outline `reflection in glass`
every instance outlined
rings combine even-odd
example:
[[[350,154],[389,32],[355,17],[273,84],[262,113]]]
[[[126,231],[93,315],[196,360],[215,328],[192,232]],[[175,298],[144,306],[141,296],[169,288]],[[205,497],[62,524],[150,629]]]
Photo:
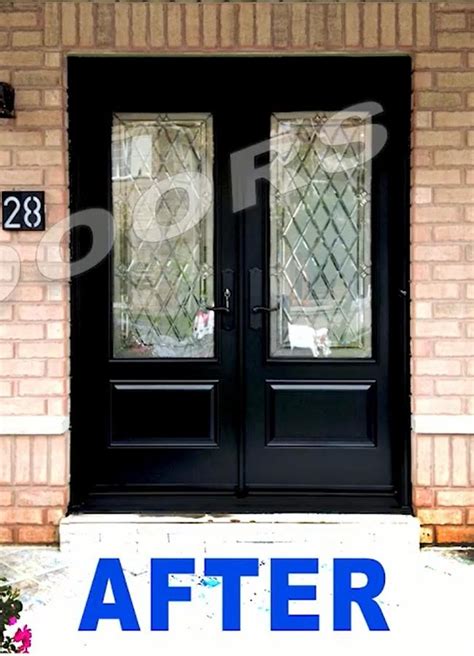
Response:
[[[371,356],[371,266],[370,243],[370,116],[364,113],[340,112],[336,115],[323,113],[273,114],[271,121],[272,148],[275,152],[271,164],[271,229],[270,282],[271,306],[279,305],[279,310],[271,315],[271,355],[275,357],[329,357],[362,358]]]
[[[204,114],[147,115],[116,114],[114,118],[112,137],[112,185],[113,207],[117,233],[114,249],[114,308],[114,357],[183,358],[207,358],[214,356],[214,315],[205,308],[214,303],[213,240],[213,206],[212,171],[213,161],[212,116]]]

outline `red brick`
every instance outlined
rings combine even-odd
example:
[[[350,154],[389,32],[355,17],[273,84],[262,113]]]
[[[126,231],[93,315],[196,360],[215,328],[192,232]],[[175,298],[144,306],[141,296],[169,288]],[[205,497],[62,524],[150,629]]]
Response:
[[[21,380],[18,385],[19,392],[20,396],[40,396],[59,395],[64,393],[64,385],[63,381],[55,379],[47,379],[46,378],[39,380]]]
[[[415,297],[422,299],[458,299],[460,295],[460,285],[453,282],[446,283],[434,282],[428,283],[417,283],[415,286]]]
[[[460,52],[444,53],[430,52],[428,53],[418,53],[415,57],[415,66],[417,70],[427,68],[439,69],[448,68],[460,68],[462,65],[462,56]]]
[[[446,108],[457,109],[462,108],[464,104],[463,98],[461,93],[455,92],[423,91],[417,93],[416,98],[417,106],[421,108],[440,109],[448,109]]]
[[[120,48],[130,46],[130,37],[131,25],[130,14],[131,8],[129,4],[123,3],[118,3],[115,7],[115,43]]]
[[[441,150],[435,153],[435,165],[449,165],[474,166],[474,150],[469,150],[465,148],[463,149],[451,149]],[[474,201],[474,191],[472,198]]]
[[[63,3],[62,8],[62,44],[65,46],[74,46],[77,42],[77,5],[74,3]]]
[[[388,3],[381,3],[380,8],[381,15],[380,20],[381,46],[394,46],[396,42],[396,5]]]
[[[236,46],[236,32],[235,5],[231,4],[220,4],[220,30],[221,46],[225,48]]]
[[[474,541],[474,527],[463,527],[445,526],[441,526],[436,529],[437,542],[447,544],[451,543],[456,544],[472,544]]]
[[[3,170],[1,174],[2,186],[16,186],[31,185],[38,186],[43,184],[43,171],[38,169],[34,170],[21,169],[17,170]]]
[[[56,527],[52,526],[27,526],[18,528],[18,541],[22,544],[56,544],[58,541],[58,532]]]
[[[40,399],[35,399],[35,400],[24,398],[13,398],[9,399],[5,398],[0,398],[0,415],[20,415],[43,414],[44,410],[44,402]]]
[[[65,510],[61,508],[52,508],[47,510],[47,520],[48,524],[52,524],[54,526],[58,526],[61,521],[65,515]]]
[[[416,483],[419,485],[430,485],[432,481],[433,466],[432,457],[432,438],[429,436],[418,436],[416,440]]]
[[[38,360],[5,359],[0,360],[0,377],[21,377],[25,376],[32,377],[42,377],[45,373],[45,365],[44,361]]]
[[[327,28],[328,44],[330,47],[339,48],[343,46],[343,24],[342,19],[343,13],[343,9],[342,5],[331,3],[327,7]]]
[[[447,112],[439,111],[434,113],[434,127],[471,127],[474,123],[474,112],[465,111],[453,112]]]
[[[145,48],[147,44],[148,20],[148,6],[145,4],[134,4],[131,6],[132,14],[132,44],[136,47],[141,48]],[[188,42],[189,45],[194,45],[190,42]],[[191,8],[188,5],[186,9]]]
[[[8,527],[0,527],[0,543],[5,544],[9,544],[13,543],[14,538],[13,537],[13,529]]]
[[[306,47],[308,42],[307,4],[299,3],[291,5],[291,36],[293,47]],[[260,16],[263,7],[270,9],[269,5],[261,4],[257,4],[257,43],[268,46],[271,42],[271,23],[264,17]],[[264,30],[267,36],[265,42],[259,36],[259,32]]]
[[[32,441],[32,466],[31,483],[38,485],[42,485],[48,483],[48,473],[49,457],[48,438],[45,436],[37,436]]]
[[[425,377],[418,377],[414,376],[412,380],[412,391],[415,396],[421,396],[425,395],[429,396],[433,396],[434,392],[434,382],[432,379]]]
[[[273,16],[273,44],[275,48],[280,49],[286,48],[289,43],[289,37],[290,19],[289,6],[286,4],[272,4]]]
[[[450,187],[435,189],[434,192],[434,199],[435,203],[456,203],[465,204],[474,202],[474,190],[468,187],[462,186],[460,187]]]
[[[65,356],[65,344],[63,343],[31,342],[30,344],[26,343],[18,343],[18,354],[20,358],[60,358]]]
[[[50,446],[51,462],[54,462],[54,466],[51,470],[49,483],[54,486],[64,486],[68,484],[68,458],[67,441],[64,436],[56,436],[51,437]]]
[[[45,42],[46,46],[58,46],[60,39],[60,20],[59,13],[60,7],[59,3],[49,2],[45,4],[44,16],[45,26]]]
[[[468,438],[465,436],[453,436],[451,441],[452,443],[452,457],[453,461],[452,468],[452,481],[454,486],[463,486],[465,487],[469,485],[469,470],[468,472],[469,459]],[[462,388],[458,393],[463,394]],[[472,390],[471,395],[474,390],[471,385]],[[463,382],[472,382],[470,381],[460,381]],[[452,382],[450,381],[442,381],[445,382]]]
[[[414,319],[423,319],[432,318],[432,302],[417,301],[412,304],[412,311]]]
[[[38,23],[39,12],[15,11],[13,12],[4,12],[0,13],[0,28],[9,28],[36,27]]]
[[[461,182],[461,172],[456,169],[423,169],[418,166],[414,172],[416,183],[422,185],[453,184],[459,185]]]
[[[454,245],[417,245],[414,250],[414,259],[420,261],[431,261],[435,262],[444,261],[456,261],[460,259],[461,255],[461,251],[460,246]]]
[[[20,166],[43,166],[58,165],[63,162],[63,155],[61,151],[49,150],[37,150],[25,151],[17,151],[17,161]]]
[[[431,525],[454,525],[463,523],[463,512],[459,509],[421,509],[417,511],[417,515],[422,524]]]
[[[309,14],[309,46],[319,50],[325,46],[325,36],[326,32],[325,27],[326,16],[325,11],[325,5],[316,3],[314,4],[309,4],[308,8]]]
[[[474,304],[470,303],[436,303],[434,306],[434,317],[448,318],[451,317],[461,319],[474,317]]]
[[[416,205],[425,204],[431,204],[432,200],[433,193],[431,187],[424,187],[416,186],[412,191],[414,198],[414,202]]]
[[[474,48],[474,32],[440,32],[437,37],[439,47],[448,49],[457,50],[461,48]]]
[[[255,9],[253,3],[239,3],[238,21],[239,33],[239,42],[241,46],[250,46],[254,45],[255,37]],[[193,5],[189,5],[187,8],[191,7]]]
[[[44,335],[44,329],[42,325],[32,324],[27,324],[8,322],[10,323],[0,324],[0,339],[30,340],[41,339]]]
[[[454,13],[438,14],[436,18],[436,27],[438,31],[456,29],[462,29],[466,27],[466,15],[461,12],[456,12]]]
[[[430,507],[434,505],[434,491],[430,488],[414,487],[414,504],[416,508],[426,507]]]
[[[415,127],[420,129],[427,128],[431,128],[433,124],[432,117],[433,112],[421,111],[417,108],[414,115],[415,123]]]
[[[448,207],[442,206],[437,207],[415,207],[415,218],[417,223],[421,222],[432,223],[444,223],[460,221],[462,216],[462,208],[455,206]]]
[[[474,380],[464,379],[466,380],[437,380],[436,385],[437,393],[441,395],[474,395]],[[473,428],[474,426],[474,419],[473,421]]]
[[[437,492],[437,505],[442,506],[457,506],[461,507],[468,506],[474,506],[474,489],[467,489],[463,490],[441,490]]]
[[[449,485],[451,482],[451,461],[450,442],[449,437],[443,436],[438,436],[434,438],[434,483],[438,486]]]
[[[36,506],[40,507],[57,506],[63,506],[65,502],[65,497],[64,490],[60,489],[37,487],[18,491],[16,497],[18,506]]]
[[[25,111],[19,114],[16,119],[17,125],[21,127],[32,126],[30,127],[43,126],[47,127],[52,126],[62,126],[63,122],[63,117],[62,112],[55,110],[31,110],[29,111]]]
[[[449,71],[451,72],[437,73],[438,88],[447,88],[472,89],[474,85],[474,72],[461,72]]]
[[[420,2],[415,6],[416,28],[416,37],[415,42],[418,48],[430,46],[431,42],[431,3]]]
[[[114,10],[113,6],[106,4],[98,4],[96,8],[96,37],[97,45],[103,47],[112,46],[115,38],[114,31]]]
[[[344,3],[345,7],[345,38],[347,46],[357,46],[360,44],[361,34],[361,18],[360,14],[361,10],[359,3]]]
[[[474,268],[472,264],[451,264],[446,263],[434,266],[433,273],[433,278],[439,280],[458,280],[463,281],[472,279],[474,274]]]
[[[17,316],[20,320],[27,321],[51,321],[63,319],[65,318],[65,312],[66,308],[62,304],[48,305],[23,304],[16,306]]]
[[[415,398],[415,412],[418,414],[436,415],[441,414],[452,414],[454,415],[462,413],[462,403],[460,398],[444,398],[437,396],[435,397],[423,397]]]
[[[431,264],[428,263],[412,262],[411,269],[411,277],[412,281],[431,281]]]
[[[0,488],[0,506],[8,506],[12,505],[13,499],[13,493],[12,488]]]
[[[434,229],[434,237],[436,241],[463,241],[472,242],[474,239],[474,225],[451,225],[449,226],[436,226]]]
[[[4,436],[0,436],[0,484],[11,484],[13,477],[12,467],[13,453],[13,438]]]
[[[410,46],[413,42],[413,5],[410,3],[401,3],[397,5],[398,7],[398,23],[399,45],[404,46]]]
[[[474,344],[469,340],[443,340],[438,342],[435,346],[435,351],[436,355],[445,356],[472,356],[474,353]]]
[[[38,31],[18,31],[13,33],[12,38],[12,46],[15,48],[26,48],[38,46],[42,45],[43,36],[42,32]]]
[[[41,524],[43,520],[43,513],[41,509],[37,508],[26,508],[10,507],[8,508],[0,508],[0,524]]]
[[[203,17],[203,43],[205,47],[213,48],[217,47],[218,39],[218,28],[217,24],[218,6],[203,3],[202,7]],[[256,5],[257,15],[260,15],[261,20],[257,22],[257,42],[264,41],[259,45],[270,45],[271,41],[271,31],[270,8],[265,5]],[[265,22],[261,11],[265,6],[267,10],[268,42],[265,42],[265,38],[262,33],[265,31]],[[159,8],[159,5],[154,5],[149,9]]]
[[[427,320],[417,321],[415,324],[415,335],[418,337],[457,337],[462,335],[461,324],[457,321],[452,321],[436,319],[431,321]]]
[[[169,47],[176,48],[182,45],[183,39],[183,21],[182,8],[184,7],[180,4],[166,4],[167,18],[167,40]]]
[[[81,46],[94,46],[94,13],[92,4],[88,4],[81,2],[79,6],[79,41]]]
[[[417,147],[422,146],[426,147],[439,146],[461,146],[463,137],[463,132],[456,130],[439,130],[417,130],[415,133],[415,140]]]

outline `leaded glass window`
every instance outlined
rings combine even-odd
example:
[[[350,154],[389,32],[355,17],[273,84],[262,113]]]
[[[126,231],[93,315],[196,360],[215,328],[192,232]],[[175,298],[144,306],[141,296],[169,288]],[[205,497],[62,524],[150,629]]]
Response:
[[[214,302],[213,239],[213,147],[212,116],[208,114],[139,115],[116,114],[113,121],[112,144],[112,195],[117,234],[114,249],[114,302],[113,307],[114,329],[113,353],[115,357],[186,358],[208,358],[214,356],[214,315],[205,308]]]
[[[271,163],[271,232],[270,277],[271,304],[280,308],[271,315],[271,355],[275,357],[332,357],[365,358],[371,356],[371,308],[370,169],[371,129],[370,115],[364,113],[340,112],[336,115],[322,112],[316,114],[305,113],[273,114],[271,120],[272,149],[274,153]]]

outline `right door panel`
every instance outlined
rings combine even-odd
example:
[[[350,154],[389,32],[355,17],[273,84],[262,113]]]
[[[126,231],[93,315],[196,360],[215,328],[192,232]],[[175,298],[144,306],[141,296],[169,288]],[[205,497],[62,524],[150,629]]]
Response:
[[[408,488],[403,467],[403,434],[407,430],[408,398],[406,379],[407,310],[407,172],[410,108],[410,61],[406,58],[381,59],[280,60],[278,67],[269,65],[255,123],[260,126],[260,140],[270,139],[270,159],[267,175],[258,180],[258,204],[246,210],[246,263],[249,274],[248,318],[246,347],[247,399],[245,482],[247,493],[258,495],[279,494],[313,496],[321,508],[395,508],[408,505]],[[318,85],[305,85],[301,82],[317,75]],[[292,79],[291,91],[281,83]]]

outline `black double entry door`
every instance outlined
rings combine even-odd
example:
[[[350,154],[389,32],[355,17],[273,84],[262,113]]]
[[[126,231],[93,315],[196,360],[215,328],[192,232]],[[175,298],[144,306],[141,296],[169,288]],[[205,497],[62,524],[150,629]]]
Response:
[[[105,249],[97,264],[72,279],[72,507],[86,510],[223,512],[236,511],[408,511],[407,268],[407,169],[410,110],[410,62],[408,58],[306,57],[168,57],[159,58],[70,58],[69,87],[72,210],[89,223],[72,231],[72,258],[81,261],[94,246]]]

